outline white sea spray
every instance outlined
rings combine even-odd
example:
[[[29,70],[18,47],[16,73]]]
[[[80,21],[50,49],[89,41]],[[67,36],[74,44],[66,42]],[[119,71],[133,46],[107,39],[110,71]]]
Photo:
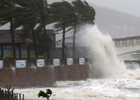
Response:
[[[90,59],[90,68],[91,66],[90,73],[90,78],[86,80],[76,81],[59,81],[54,84],[54,87],[50,87],[38,88],[16,89],[15,88],[15,92],[21,93],[25,94],[25,99],[31,99],[38,100],[37,93],[41,90],[45,91],[48,88],[50,88],[53,92],[53,93],[50,99],[63,100],[140,100],[140,69],[132,70],[126,69],[126,68],[125,64],[118,59],[116,55],[117,55],[112,39],[109,35],[101,33],[97,26],[90,25],[86,25],[81,28],[77,35],[79,38],[82,44],[86,46],[88,48],[86,52],[88,52],[88,56]]]

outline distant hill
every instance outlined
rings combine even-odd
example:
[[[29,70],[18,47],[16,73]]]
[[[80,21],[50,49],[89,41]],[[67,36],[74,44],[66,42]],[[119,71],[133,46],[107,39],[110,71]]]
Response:
[[[139,27],[140,27],[140,17],[138,17],[125,13],[113,10],[108,8],[95,6],[96,5],[92,5],[93,7],[96,11],[96,21],[95,19],[96,23],[100,26],[103,26],[108,25],[106,26],[111,25],[115,25],[119,26],[117,25],[124,26]]]
[[[138,17],[125,13],[117,11],[104,7],[100,7],[95,5],[91,3],[89,3],[91,7],[92,6],[95,10],[96,12],[95,20],[95,24],[99,26],[97,27],[104,33],[110,34],[112,38],[121,38],[135,36],[140,36],[140,17]],[[58,34],[60,35],[56,35],[56,39],[58,40],[62,39],[62,34]],[[66,37],[71,37],[72,35],[72,33],[68,33],[70,34],[66,34]]]
[[[140,17],[138,17],[125,13],[113,10],[108,8],[96,6],[96,5],[90,3],[91,6],[95,9],[96,13],[95,20],[95,24],[97,24],[100,30],[106,33],[109,33],[112,37],[117,38],[124,37],[135,36],[140,35]]]

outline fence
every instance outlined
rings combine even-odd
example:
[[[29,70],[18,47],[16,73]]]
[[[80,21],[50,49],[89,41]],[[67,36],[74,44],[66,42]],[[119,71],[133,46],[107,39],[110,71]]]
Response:
[[[62,59],[58,58],[54,59],[48,59],[50,60],[46,59],[40,59],[28,60],[30,59],[22,60],[0,60],[0,69],[10,68],[14,68],[18,67],[18,68],[22,67],[20,68],[26,67],[28,68],[32,66],[33,65],[37,66],[36,67],[41,67],[39,66],[38,65],[42,64],[43,65],[42,67],[46,67],[51,66],[53,65],[54,67],[57,63],[59,65],[57,66],[66,65],[84,65],[88,60],[89,59],[82,57],[84,58],[76,58],[78,59],[74,58],[76,59],[70,58]]]
[[[0,88],[0,100],[24,100],[24,94],[15,93],[12,91],[10,91],[4,90]]]

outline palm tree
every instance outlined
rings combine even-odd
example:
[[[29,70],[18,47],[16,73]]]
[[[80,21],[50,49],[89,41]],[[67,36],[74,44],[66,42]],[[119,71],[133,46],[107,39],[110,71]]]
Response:
[[[35,32],[34,30],[40,19],[39,18],[38,10],[39,10],[38,6],[37,5],[39,0],[17,0],[16,2],[18,6],[17,15],[19,16],[15,18],[14,23],[14,28],[16,28],[22,26],[23,36],[25,37],[29,37],[29,33],[32,32],[33,39],[34,43],[35,53],[36,58],[38,58],[38,53],[37,48],[36,37]]]
[[[64,29],[70,26],[71,26],[72,18],[73,17],[75,16],[75,13],[73,13],[74,10],[70,3],[66,1],[61,1],[63,2],[56,2],[50,5],[51,15],[52,13],[52,17],[57,23],[53,26],[59,30],[57,31],[59,31],[63,30],[62,45],[62,58],[65,58],[65,51],[64,53],[65,47],[65,32],[67,31]]]
[[[37,28],[36,29],[36,33],[40,33],[42,30],[43,28],[45,39],[44,37],[45,41],[46,47],[45,45],[46,48],[48,59],[50,58],[49,49],[49,43],[48,43],[50,39],[47,35],[46,33],[46,29],[45,26],[51,23],[50,20],[50,9],[49,11],[47,0],[39,0],[38,4],[39,8],[39,12],[38,12],[40,16],[40,22],[37,24],[39,24]]]
[[[0,17],[1,21],[0,26],[2,26],[10,22],[10,31],[12,40],[13,48],[13,54],[15,60],[16,58],[16,49],[14,36],[13,21],[14,17],[15,19],[15,12],[16,8],[15,4],[15,0],[3,0],[2,2],[1,0],[0,7]]]
[[[66,7],[69,13],[68,12],[66,20],[65,25],[67,29],[66,32],[70,31],[70,30],[74,29],[73,40],[73,58],[75,58],[75,51],[74,53],[75,49],[75,39],[76,29],[76,25],[79,24],[80,20],[78,13],[76,12],[74,8],[69,2],[64,2],[66,3]],[[62,31],[63,22],[58,21],[60,22],[55,24],[55,28],[57,28],[59,32],[61,29]]]
[[[75,41],[76,29],[76,25],[81,23],[81,22],[94,24],[95,16],[95,11],[91,6],[90,7],[86,1],[82,2],[81,0],[75,0],[77,1],[73,1],[72,3],[75,10],[75,13],[78,15],[74,17],[74,22],[73,20],[74,24],[74,28],[73,43],[73,57],[75,57]]]
[[[74,26],[73,24],[74,28],[73,41],[73,58],[75,58],[75,43],[76,31],[76,25],[77,25],[79,21],[77,17],[75,17],[73,21],[74,22]]]
[[[67,2],[67,5],[65,5],[69,8],[67,9],[69,13],[68,15],[67,13],[67,18],[65,24],[66,28],[68,28],[67,32],[68,31],[71,31],[69,30],[74,29],[73,40],[73,58],[75,58],[75,43],[76,27],[77,25],[83,23],[87,23],[94,24],[95,14],[95,10],[90,6],[89,5],[86,1],[82,2],[81,0],[75,0],[77,1],[72,1],[72,6],[71,4]],[[62,29],[63,23],[62,21],[60,22],[56,24],[55,23],[55,28],[58,28],[60,30]]]
[[[66,12],[65,8],[62,3],[64,2],[54,2],[56,3],[51,3],[53,4],[49,5],[51,13],[51,17],[57,22],[59,23],[60,19],[61,20],[63,24],[62,27],[63,31],[63,35],[62,40],[63,40],[62,45],[62,58],[65,58],[65,52],[64,51],[65,47],[64,49],[65,39],[65,24]]]
[[[49,47],[50,49],[49,44],[50,38],[46,35],[46,31],[45,26],[50,23],[51,23],[49,19],[49,15],[50,13],[47,2],[46,0],[17,0],[17,4],[20,5],[18,9],[18,14],[22,16],[17,17],[15,21],[15,27],[20,27],[22,25],[23,27],[22,28],[24,37],[29,37],[29,32],[32,31],[34,42],[35,52],[36,58],[38,57],[38,53],[36,41],[36,35],[34,34],[41,34],[43,28],[44,32],[45,39],[46,47],[45,45],[48,57],[49,58],[50,58],[49,51]]]
[[[71,3],[73,4],[75,11],[76,9],[76,12],[81,16],[80,20],[81,18],[81,22],[86,23],[94,24],[95,16],[96,13],[93,7],[89,6],[89,4],[84,0],[84,2],[83,2],[80,0],[76,0]]]

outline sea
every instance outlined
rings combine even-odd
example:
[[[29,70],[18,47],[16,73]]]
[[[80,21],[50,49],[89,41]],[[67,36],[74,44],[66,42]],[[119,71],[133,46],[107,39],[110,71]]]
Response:
[[[136,67],[132,69],[128,68],[130,66],[126,64],[125,64],[123,60],[118,58],[116,48],[114,44],[110,35],[106,33],[102,33],[98,28],[97,26],[93,25],[83,25],[85,26],[81,26],[81,27],[76,35],[81,42],[81,44],[86,46],[88,50],[83,52],[88,52],[89,63],[90,69],[89,76],[90,77],[85,80],[75,81],[66,80],[68,81],[58,81],[53,84],[53,87],[42,87],[22,88],[19,89],[17,87],[14,91],[18,93],[24,94],[24,96],[25,100],[46,100],[46,98],[38,98],[38,94],[40,90],[45,91],[47,90],[45,89],[51,89],[53,93],[52,94],[50,98],[50,100],[140,100],[140,66],[136,63],[133,64],[133,66],[137,66]]]

